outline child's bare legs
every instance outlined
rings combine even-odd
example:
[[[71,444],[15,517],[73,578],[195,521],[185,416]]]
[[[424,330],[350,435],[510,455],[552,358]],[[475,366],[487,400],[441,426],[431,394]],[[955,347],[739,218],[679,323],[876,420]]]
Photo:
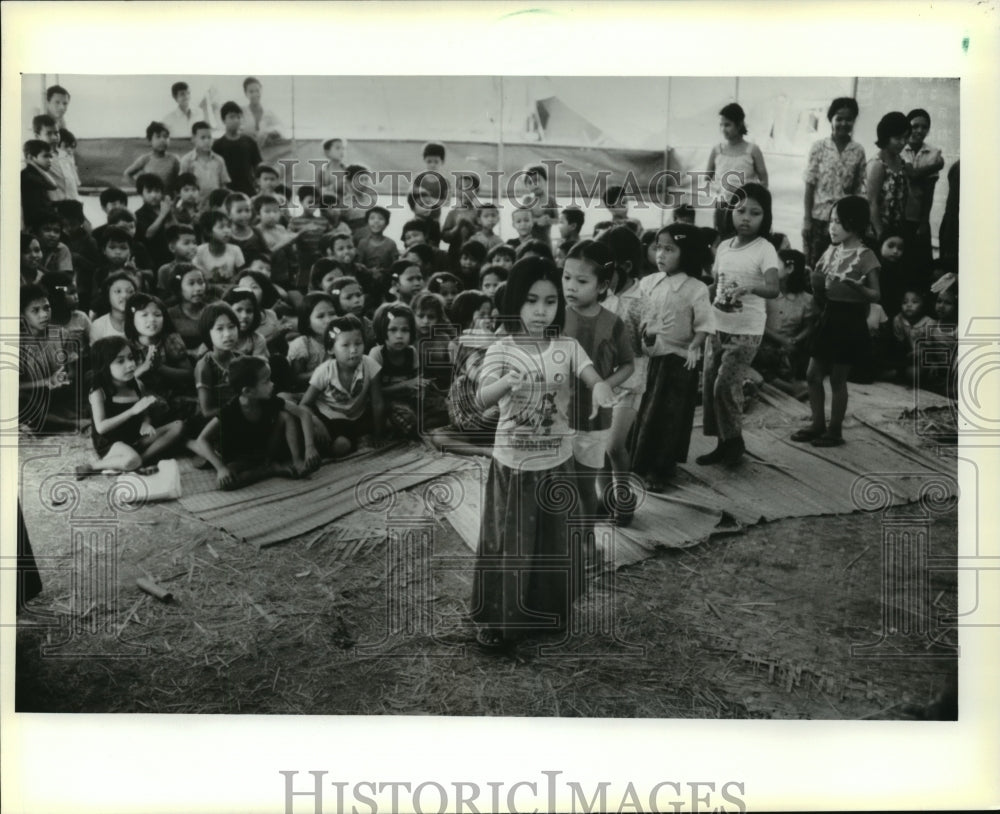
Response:
[[[831,414],[829,424],[825,434],[832,438],[840,438],[842,434],[842,426],[848,403],[847,379],[850,369],[850,365],[833,364],[830,371],[831,395]]]
[[[286,412],[281,412],[268,440],[267,451],[267,457],[271,464],[274,475],[297,476],[304,473],[303,446],[302,432],[297,419]],[[291,458],[291,467],[279,462],[287,460]]]
[[[809,392],[809,400],[812,417],[811,430],[819,434],[823,433],[826,429],[825,412],[825,399],[824,378],[827,372],[825,366],[817,358],[811,358],[807,371],[807,381]]]
[[[627,525],[634,511],[634,496],[629,497],[631,491],[628,486],[627,477],[631,470],[631,457],[628,452],[627,443],[628,434],[637,416],[637,408],[631,403],[621,402],[613,408],[612,422],[607,441],[607,456],[611,461],[613,492],[617,499],[613,508],[617,523]]]
[[[154,435],[143,438],[137,446],[140,453],[143,465],[152,461],[162,452],[168,449],[180,440],[183,435],[183,421],[177,420],[155,429]]]
[[[77,465],[75,470],[77,479],[106,470],[132,471],[139,468],[142,464],[142,459],[138,452],[122,442],[115,442],[103,457],[99,458],[92,462]]]

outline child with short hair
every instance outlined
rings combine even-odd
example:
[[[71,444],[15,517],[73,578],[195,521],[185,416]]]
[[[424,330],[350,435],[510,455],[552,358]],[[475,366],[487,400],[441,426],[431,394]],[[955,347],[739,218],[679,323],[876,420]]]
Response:
[[[394,241],[383,234],[390,220],[390,212],[382,206],[375,206],[368,210],[366,220],[369,234],[357,243],[357,253],[358,261],[369,269],[377,276],[382,275],[399,257],[399,251]]]
[[[805,267],[805,254],[795,250],[779,251],[779,296],[766,301],[766,320],[764,334],[753,364],[767,382],[773,382],[778,388],[797,396],[800,391],[792,382],[802,382],[808,362],[809,340],[814,330],[816,314],[812,295],[807,292],[808,280]]]
[[[925,294],[912,288],[904,292],[900,310],[892,319],[892,332],[895,343],[895,355],[901,380],[910,383],[914,381],[917,345],[920,340],[927,337],[934,321],[925,311]]]
[[[558,230],[562,241],[575,243],[579,241],[581,237],[582,227],[585,221],[585,214],[583,210],[576,206],[570,206],[560,210],[558,221]]]
[[[176,223],[193,227],[197,225],[197,220],[200,213],[201,195],[198,181],[193,172],[178,173],[175,183],[178,193],[173,214]]]
[[[72,399],[71,378],[66,368],[68,357],[63,340],[63,333],[57,329],[50,330],[51,308],[47,290],[36,283],[20,287],[19,392],[19,423],[32,431],[59,431],[78,428],[72,417]]]
[[[309,292],[304,297],[298,312],[298,336],[289,343],[287,356],[294,381],[294,389],[299,392],[304,391],[314,370],[326,359],[325,337],[327,327],[337,315],[337,307],[332,295],[320,292]]]
[[[90,224],[85,214],[82,202],[77,200],[56,201],[53,205],[61,220],[62,240],[70,252],[75,271],[79,263],[92,267],[100,261],[100,251],[96,242],[92,237],[90,231]]]
[[[132,349],[125,337],[102,338],[92,348],[94,378],[89,400],[93,419],[91,436],[97,459],[75,466],[77,480],[107,470],[132,471],[147,474],[155,470],[151,465],[166,452],[183,440],[184,428],[181,421],[172,421],[158,427],[154,425],[151,411],[160,402],[156,396],[147,395],[135,375],[136,363]]]
[[[212,128],[207,122],[199,121],[192,126],[192,150],[180,158],[179,170],[180,174],[189,173],[193,174],[197,181],[201,204],[205,205],[213,191],[227,187],[232,182],[226,164],[221,155],[213,151]]]
[[[440,232],[440,225],[435,222],[418,218],[413,218],[404,224],[402,231],[402,237],[404,245],[404,251],[409,250],[418,245],[427,245],[431,251],[428,267],[425,271],[425,277],[435,271],[447,269],[449,264],[447,252],[431,245],[429,238],[430,228],[434,225],[438,226],[438,232]]]
[[[396,301],[405,305],[409,305],[414,297],[424,288],[424,278],[420,267],[416,264],[406,260],[397,260],[390,269],[390,280],[391,284],[390,295],[395,296]]]
[[[129,298],[136,293],[137,288],[133,275],[125,271],[118,271],[111,274],[101,282],[93,310],[96,317],[91,324],[88,337],[91,346],[101,339],[113,335],[125,337],[126,307]]]
[[[428,278],[437,272],[435,268],[434,256],[435,250],[425,244],[418,243],[405,251],[402,259],[406,260],[419,266],[424,277]]]
[[[334,300],[338,316],[354,315],[361,321],[364,340],[365,353],[369,352],[375,344],[375,336],[372,322],[365,314],[366,309],[365,294],[360,282],[355,277],[342,275],[331,283],[327,291]]]
[[[521,244],[516,251],[516,261],[523,259],[525,257],[538,257],[555,262],[550,243],[532,238]]]
[[[528,194],[524,202],[531,214],[532,220],[531,238],[551,244],[551,226],[558,216],[558,207],[555,197],[548,191],[548,171],[544,164],[528,165],[524,170],[524,183]]]
[[[232,225],[229,215],[210,208],[199,219],[200,228],[206,242],[198,246],[192,263],[204,272],[207,284],[227,285],[231,282],[237,270],[245,265],[245,258],[240,248],[231,243]]]
[[[166,228],[164,234],[171,257],[170,261],[164,264],[158,269],[156,289],[163,297],[170,297],[174,294],[171,289],[171,280],[179,264],[192,264],[198,245],[195,230],[189,225],[176,223]]]
[[[455,332],[448,317],[443,296],[429,291],[423,291],[414,298],[412,307],[417,331],[414,345],[417,352],[419,373],[425,384],[418,404],[421,428],[425,430],[443,426],[448,423],[447,398],[451,382],[452,367],[449,346]]]
[[[323,168],[321,185],[323,193],[331,195],[338,201],[342,200],[346,173],[346,166],[344,162],[346,147],[344,140],[340,138],[330,138],[323,143],[322,148],[327,161]]]
[[[445,312],[449,313],[456,297],[464,288],[462,282],[454,275],[449,272],[436,272],[427,279],[426,291],[440,296],[444,304]]]
[[[57,189],[57,183],[51,172],[53,156],[49,142],[39,139],[34,139],[24,142],[23,153],[26,165],[20,175],[22,224],[30,228],[50,206],[50,194]]]
[[[220,410],[234,395],[228,379],[228,369],[231,362],[242,355],[235,350],[239,337],[239,320],[231,307],[223,302],[214,302],[205,306],[199,317],[198,324],[201,341],[208,349],[195,365],[194,377],[201,421],[196,421],[189,428],[191,436],[196,428],[199,434],[208,420],[218,415]]]
[[[470,239],[461,247],[459,262],[459,278],[462,282],[463,288],[473,288],[478,284],[479,272],[485,260],[487,251],[486,246],[481,242]]]
[[[42,211],[36,219],[33,230],[38,239],[42,254],[41,267],[43,271],[63,271],[72,273],[74,269],[72,255],[69,249],[62,241],[62,220],[55,208],[49,208]]]
[[[485,266],[480,270],[479,279],[479,289],[492,301],[498,287],[507,280],[508,270],[501,265],[495,264]]]
[[[686,203],[682,203],[673,210],[672,221],[678,223],[686,223],[690,225],[695,225],[696,213],[694,207],[690,204]]]
[[[253,214],[251,202],[249,196],[240,192],[233,192],[226,198],[225,207],[232,226],[230,242],[239,248],[245,258],[251,258],[259,255],[270,254],[270,249],[261,232],[255,227],[251,225]]]
[[[172,203],[165,193],[165,184],[160,176],[152,173],[144,173],[136,179],[136,189],[144,202],[135,213],[136,225],[136,240],[145,245],[152,267],[157,269],[171,260],[171,254],[166,236],[166,230],[174,224]]]
[[[364,353],[363,327],[361,321],[351,313],[334,318],[328,325],[324,339],[329,358],[317,367],[310,378],[308,387],[301,402],[303,408],[313,410],[325,428],[331,442],[331,456],[337,459],[355,450],[362,436],[372,434],[376,446],[380,446],[384,420],[384,407],[380,376],[381,368],[377,361]]]
[[[516,256],[516,251],[514,247],[506,244],[500,246],[496,246],[488,251],[485,261],[487,265],[498,265],[504,268],[509,272],[515,262]]]
[[[241,192],[249,196],[254,194],[254,170],[262,161],[260,149],[256,139],[240,133],[243,115],[242,109],[236,102],[228,101],[222,105],[220,113],[225,130],[224,134],[213,142],[212,151],[223,158],[230,180],[230,190]]]
[[[426,226],[426,243],[438,250],[441,238],[440,209],[433,209],[423,206],[423,198],[428,194],[421,190],[410,190],[407,194],[407,203],[413,215],[413,219],[422,223]]]
[[[414,347],[417,331],[414,313],[407,305],[400,303],[385,303],[377,309],[373,322],[377,344],[367,355],[380,366],[379,380],[385,403],[387,429],[403,437],[415,437],[420,428],[417,410],[417,402],[424,383],[419,374],[418,356]]]
[[[153,121],[146,127],[146,138],[150,145],[151,151],[139,157],[123,172],[126,182],[135,183],[141,174],[152,174],[160,178],[163,183],[163,188],[169,195],[174,192],[180,172],[180,161],[177,156],[168,153],[170,133],[167,127],[161,122]]]
[[[101,290],[104,281],[111,275],[124,272],[132,279],[137,290],[143,287],[144,281],[142,273],[137,271],[132,257],[133,243],[131,235],[123,228],[112,226],[102,234],[100,247],[102,254],[101,263],[93,269],[93,273],[88,276],[78,274],[77,279],[81,300],[91,313],[103,313],[107,306]]]
[[[320,255],[320,245],[326,235],[331,232],[331,224],[322,212],[323,204],[315,187],[308,185],[297,186],[298,200],[302,211],[290,219],[289,228],[297,236],[296,243],[298,259],[298,275],[294,287],[304,290],[308,284],[311,268]]]
[[[517,236],[507,240],[506,244],[516,251],[523,244],[533,239],[533,217],[530,209],[522,208],[515,208],[512,213],[512,224]]]
[[[234,394],[206,425],[191,448],[206,459],[216,469],[219,488],[225,490],[244,487],[272,476],[298,478],[313,471],[321,465],[308,410],[283,399],[274,393],[271,371],[267,361],[254,356],[234,358],[228,368],[229,385]]]
[[[425,173],[418,177],[420,181],[418,193],[422,203],[427,203],[427,216],[440,226],[441,207],[449,198],[449,186],[445,173],[446,148],[441,142],[426,142],[422,149],[422,155]],[[432,245],[436,247],[438,243],[433,234],[429,234]],[[419,217],[424,217],[415,211],[413,212]],[[438,240],[441,234],[439,230],[437,236]]]
[[[253,199],[252,204],[257,220],[257,227],[272,258],[272,277],[277,283],[286,288],[291,287],[293,282],[292,271],[296,266],[298,259],[295,244],[302,233],[294,233],[282,224],[281,205],[277,198],[270,194],[261,193]]]
[[[389,287],[390,273],[377,276],[356,260],[356,249],[353,241],[348,234],[336,233],[326,236],[320,244],[320,249],[324,256],[339,263],[345,275],[353,277],[361,283],[366,296],[366,315],[373,313],[375,308],[384,300]]]
[[[486,202],[479,207],[478,214],[479,231],[472,235],[468,240],[474,240],[483,244],[487,251],[496,246],[503,245],[504,241],[498,235],[494,234],[494,230],[499,223],[500,215],[498,207],[493,202]]]
[[[77,189],[79,183],[74,161],[59,148],[60,140],[59,128],[54,118],[46,114],[33,117],[32,124],[34,139],[47,142],[50,148],[52,160],[48,172],[55,184],[55,189],[49,190],[48,195],[49,201],[53,202],[61,200],[78,198]]]

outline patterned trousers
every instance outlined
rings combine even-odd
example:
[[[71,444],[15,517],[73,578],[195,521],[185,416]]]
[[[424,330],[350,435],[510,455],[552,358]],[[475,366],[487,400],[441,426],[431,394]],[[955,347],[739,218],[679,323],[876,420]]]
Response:
[[[720,332],[707,338],[704,368],[703,389],[703,431],[705,436],[717,436],[722,440],[729,440],[740,436],[742,424],[743,396],[743,383],[748,374],[762,337],[758,335],[731,334]]]

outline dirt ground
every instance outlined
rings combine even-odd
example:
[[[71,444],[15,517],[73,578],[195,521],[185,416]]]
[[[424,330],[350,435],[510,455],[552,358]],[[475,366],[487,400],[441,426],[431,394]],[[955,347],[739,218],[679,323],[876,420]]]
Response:
[[[928,535],[930,556],[947,560],[957,554],[957,509],[924,517],[916,504],[887,512],[784,520],[713,538],[689,550],[661,550],[655,558],[596,577],[578,608],[581,632],[562,645],[553,639],[524,641],[508,656],[482,652],[467,617],[473,555],[449,524],[431,520],[421,529],[432,547],[430,560],[391,555],[382,531],[367,539],[301,538],[260,551],[199,521],[171,502],[125,511],[108,500],[109,478],[81,482],[76,496],[67,473],[86,448],[85,438],[30,440],[21,447],[21,491],[27,525],[46,588],[20,619],[16,657],[17,711],[302,714],[396,714],[690,718],[889,719],[918,717],[923,706],[957,679],[956,632],[939,619],[957,610],[955,572],[907,565],[901,579],[883,579],[883,557],[899,551],[887,534]],[[136,579],[152,577],[173,594],[163,603],[136,588]],[[69,501],[53,509],[50,497],[62,491]],[[73,557],[73,534],[89,541]],[[107,593],[86,588],[97,583],[117,586]]]

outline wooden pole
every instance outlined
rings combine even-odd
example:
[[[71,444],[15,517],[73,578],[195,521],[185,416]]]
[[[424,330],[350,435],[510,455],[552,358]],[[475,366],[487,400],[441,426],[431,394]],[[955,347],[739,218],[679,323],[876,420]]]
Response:
[[[671,116],[670,113],[671,89],[671,77],[667,77],[665,105],[665,131],[664,154],[664,172],[669,171],[670,129]],[[661,227],[665,225],[666,217],[666,207],[661,204],[661,214],[660,223]],[[669,192],[669,179],[665,176],[664,182]]]

